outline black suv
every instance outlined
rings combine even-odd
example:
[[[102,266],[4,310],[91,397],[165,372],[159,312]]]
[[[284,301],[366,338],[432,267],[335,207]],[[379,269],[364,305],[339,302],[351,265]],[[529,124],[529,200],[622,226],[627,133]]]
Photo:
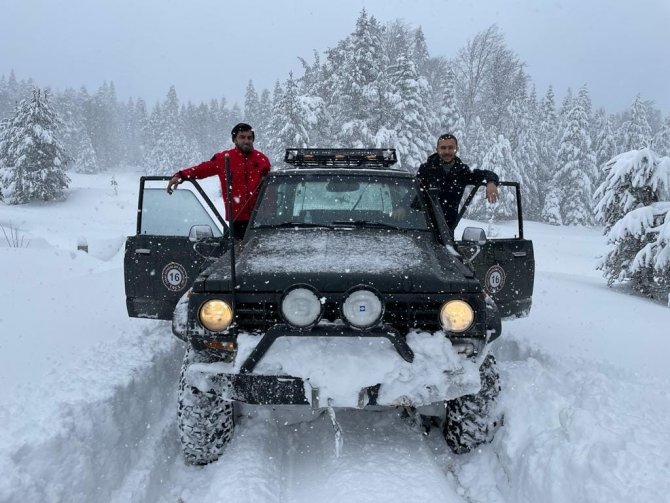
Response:
[[[217,459],[232,436],[234,427],[233,403],[310,406],[314,409],[398,407],[436,418],[452,451],[466,452],[491,438],[498,418],[491,408],[499,391],[495,360],[486,347],[501,334],[501,318],[526,314],[530,308],[534,276],[533,243],[523,238],[519,185],[504,181],[500,184],[516,197],[516,236],[508,239],[488,239],[483,229],[469,226],[456,242],[434,197],[421,191],[412,173],[394,168],[396,156],[394,149],[287,149],[284,168],[272,170],[264,182],[243,242],[234,244],[219,212],[195,181],[170,195],[165,192],[166,177],[142,177],[136,234],[126,240],[125,283],[129,316],[172,320],[174,334],[188,344],[179,385],[178,427],[186,461],[201,465]],[[479,187],[474,187],[461,211],[463,215]],[[474,387],[467,382],[474,372]]]

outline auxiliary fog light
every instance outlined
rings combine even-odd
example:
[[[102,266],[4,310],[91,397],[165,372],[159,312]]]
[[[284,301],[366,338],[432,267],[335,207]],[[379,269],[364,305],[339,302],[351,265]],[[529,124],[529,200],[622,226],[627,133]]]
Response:
[[[452,332],[463,332],[472,326],[474,319],[474,312],[471,306],[466,302],[462,300],[452,300],[444,303],[440,311],[440,321],[444,330]]]
[[[201,324],[207,329],[213,332],[223,331],[230,326],[233,320],[233,312],[231,306],[225,301],[218,299],[212,299],[203,303],[199,311],[199,319]]]
[[[290,290],[286,293],[281,303],[281,313],[285,320],[292,326],[299,328],[308,328],[318,323],[322,315],[323,307],[316,293],[310,289],[305,287],[298,287]]]
[[[345,300],[342,306],[342,314],[345,321],[353,327],[359,329],[364,329],[371,328],[376,325],[381,321],[383,313],[383,305],[381,300],[377,294],[372,291],[365,289],[359,289],[350,293]]]

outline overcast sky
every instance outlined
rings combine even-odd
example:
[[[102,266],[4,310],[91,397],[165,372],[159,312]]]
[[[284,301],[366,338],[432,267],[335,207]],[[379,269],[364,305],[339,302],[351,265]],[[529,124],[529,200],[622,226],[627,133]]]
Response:
[[[173,83],[181,100],[197,102],[223,96],[242,105],[247,81],[252,79],[257,89],[272,88],[276,79],[286,79],[290,70],[302,74],[298,56],[312,60],[313,49],[322,52],[352,32],[362,7],[382,22],[400,19],[413,26],[422,26],[431,55],[454,56],[474,34],[497,22],[509,46],[521,57],[541,97],[551,84],[560,100],[569,86],[575,90],[587,83],[595,108],[603,106],[611,113],[628,108],[637,93],[656,102],[665,114],[670,113],[670,0],[420,0],[336,0],[329,2],[302,0],[254,0],[250,1],[196,0],[185,1],[163,0],[0,0],[0,75],[8,76],[12,68],[19,79],[32,77],[38,85],[61,89],[84,85],[92,92],[105,80],[114,82],[120,98],[144,97],[150,105],[163,98]]]

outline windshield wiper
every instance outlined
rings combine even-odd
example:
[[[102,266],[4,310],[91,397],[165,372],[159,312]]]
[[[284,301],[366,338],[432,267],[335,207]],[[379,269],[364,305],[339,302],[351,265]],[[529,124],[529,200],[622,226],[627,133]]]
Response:
[[[377,221],[357,220],[340,220],[338,221],[333,221],[331,224],[341,226],[365,227],[374,228],[383,228],[403,231],[408,229],[394,225],[382,222]]]
[[[259,225],[252,227],[255,229],[282,228],[326,228],[333,229],[334,227],[329,224],[325,224],[302,222],[282,222],[275,224],[265,224]]]

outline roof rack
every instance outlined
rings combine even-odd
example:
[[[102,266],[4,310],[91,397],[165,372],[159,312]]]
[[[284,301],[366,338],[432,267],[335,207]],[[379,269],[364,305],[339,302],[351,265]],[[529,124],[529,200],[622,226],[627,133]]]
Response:
[[[393,148],[383,149],[379,148],[369,149],[345,148],[287,148],[284,159],[286,163],[296,166],[313,166],[324,167],[328,166],[353,167],[389,167],[397,162],[396,150]]]

